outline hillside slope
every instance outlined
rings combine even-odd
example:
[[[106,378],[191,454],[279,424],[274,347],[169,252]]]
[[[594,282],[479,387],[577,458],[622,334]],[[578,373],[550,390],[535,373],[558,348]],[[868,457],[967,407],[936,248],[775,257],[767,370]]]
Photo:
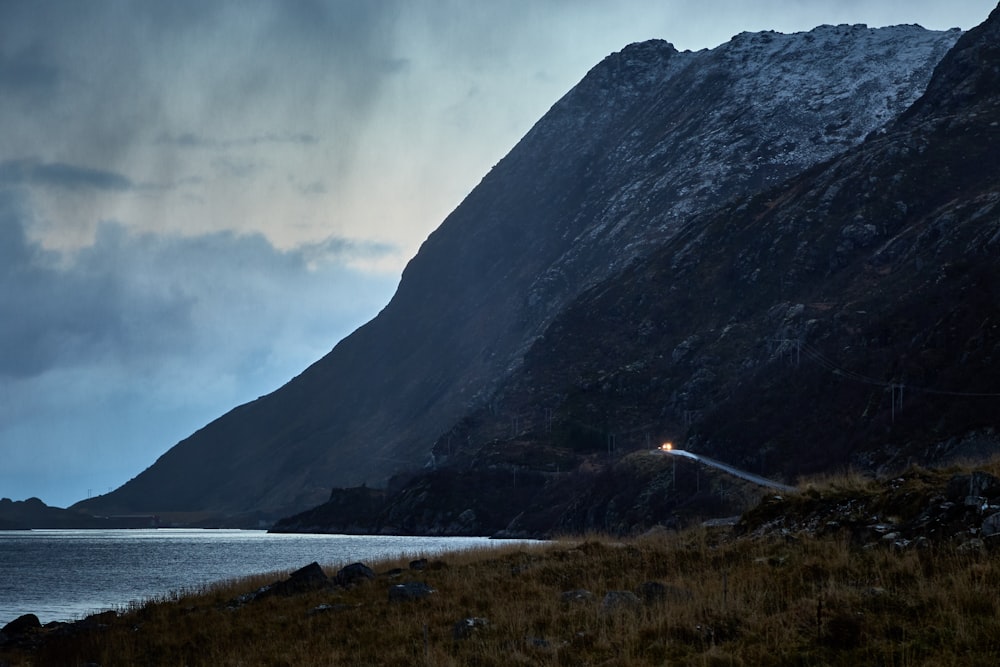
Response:
[[[403,480],[368,515],[363,531],[536,535],[593,530],[628,533],[697,516],[728,516],[753,505],[754,491],[732,480],[648,452],[666,438],[745,469],[790,482],[804,474],[848,467],[890,474],[912,463],[934,464],[995,455],[1000,449],[1000,71],[1000,9],[981,26],[965,35],[938,67],[926,93],[896,121],[852,150],[771,190],[693,219],[653,254],[579,296],[557,316],[485,408],[468,415],[440,438],[435,448],[437,469]],[[352,508],[332,502],[279,523],[280,530],[343,530]]]
[[[976,441],[995,448],[1000,388],[1000,104],[997,13],[987,23],[964,37],[939,67],[927,93],[900,120],[848,153],[771,191],[696,220],[648,260],[590,291],[562,313],[528,355],[524,370],[503,392],[514,413],[539,404],[538,394],[558,397],[549,416],[595,425],[610,434],[648,432],[680,439],[739,465],[789,477],[850,462],[867,467],[934,460]]]
[[[436,437],[469,412],[490,404],[496,388],[520,366],[524,353],[570,300],[674,236],[692,214],[758,191],[845,150],[908,106],[921,93],[934,66],[960,35],[904,26],[874,30],[859,26],[824,26],[800,35],[742,34],[715,50],[679,53],[665,41],[636,44],[608,57],[556,104],[425,242],[404,272],[397,294],[377,317],[280,390],[226,414],[172,448],[148,469],[115,492],[79,503],[94,512],[288,513],[325,499],[331,485],[383,484],[391,474],[424,465]]]

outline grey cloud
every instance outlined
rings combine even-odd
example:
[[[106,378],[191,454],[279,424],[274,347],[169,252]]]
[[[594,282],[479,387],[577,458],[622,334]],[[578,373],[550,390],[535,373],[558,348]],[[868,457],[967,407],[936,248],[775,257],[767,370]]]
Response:
[[[325,184],[319,181],[314,181],[300,188],[301,192],[306,195],[316,195],[325,194],[329,191]]]
[[[318,143],[319,139],[313,135],[308,133],[282,134],[267,133],[267,134],[247,138],[240,141],[249,145],[274,144],[286,143],[293,144],[310,145]]]
[[[78,283],[72,285],[73,298],[63,299],[59,272],[44,251],[27,239],[21,219],[23,207],[10,195],[0,198],[0,235],[4,263],[0,278],[0,312],[7,314],[0,323],[0,375],[16,377],[32,375],[44,370],[54,353],[53,347],[71,348],[95,334],[92,324],[106,319],[107,313],[92,301],[98,285]]]
[[[309,262],[324,261],[332,261],[356,259],[375,259],[386,256],[399,250],[394,244],[372,241],[331,237],[321,242],[307,245],[298,248],[296,252]]]
[[[216,171],[237,178],[245,178],[251,176],[264,167],[253,160],[241,160],[226,156],[222,156],[212,160],[211,165]]]
[[[280,251],[260,235],[219,233],[188,237],[133,232],[119,224],[104,223],[90,246],[69,255],[45,250],[25,232],[36,224],[26,188],[0,188],[0,448],[5,462],[0,468],[0,487],[17,498],[40,494],[49,503],[67,504],[84,497],[85,489],[120,485],[183,437],[234,406],[277,388],[329,350],[337,341],[371,317],[390,297],[397,277],[361,274],[344,266],[350,258],[380,253],[382,244],[334,238],[315,246]]]
[[[381,117],[375,111],[387,81],[410,70],[409,53],[401,53],[399,20],[414,9],[400,0],[340,0],[243,2],[239,0],[200,1],[79,3],[68,0],[46,0],[41,9],[33,3],[0,3],[0,56],[9,84],[47,91],[29,103],[0,105],[0,126],[10,128],[14,155],[34,153],[30,146],[44,146],[47,160],[72,162],[65,155],[86,155],[88,164],[111,173],[136,174],[135,165],[142,163],[144,178],[156,183],[175,183],[200,172],[191,159],[162,150],[263,152],[272,147],[328,148],[327,188],[334,192],[351,172],[368,128]]]
[[[273,133],[229,139],[213,139],[194,133],[189,132],[180,134],[162,133],[156,139],[156,145],[168,145],[180,148],[205,149],[223,149],[258,146],[272,144],[295,144],[304,146],[316,144],[320,141],[315,135],[308,133]]]
[[[380,62],[382,71],[388,74],[396,74],[407,70],[411,64],[411,60],[408,58],[388,58],[383,60]]]
[[[287,329],[302,326],[321,336],[326,327],[329,346],[336,342],[337,327],[330,322],[371,302],[325,304],[332,290],[351,290],[350,285],[377,284],[384,289],[387,278],[363,277],[343,267],[352,258],[371,258],[394,250],[386,244],[334,238],[318,244],[286,251],[277,250],[262,236],[223,232],[192,237],[135,234],[115,223],[103,223],[92,245],[69,256],[56,256],[28,240],[25,233],[26,211],[10,191],[0,193],[0,312],[13,314],[0,319],[0,376],[19,378],[37,376],[51,369],[96,365],[129,367],[161,364],[178,357],[193,365],[209,363],[245,363],[254,355],[272,355],[271,346],[283,336],[299,339],[305,334]]]
[[[57,162],[53,163],[44,163],[30,159],[0,161],[0,185],[30,185],[48,187],[57,187],[75,190],[89,189],[111,191],[131,190],[135,186],[131,180],[120,174],[110,171]]]
[[[60,70],[49,62],[43,48],[36,43],[10,55],[0,54],[0,90],[10,93],[26,93],[45,92],[51,90],[60,80]]]
[[[179,134],[161,133],[157,139],[155,144],[162,145],[170,145],[181,148],[213,148],[218,147],[218,142],[207,139],[197,134],[188,132]]]

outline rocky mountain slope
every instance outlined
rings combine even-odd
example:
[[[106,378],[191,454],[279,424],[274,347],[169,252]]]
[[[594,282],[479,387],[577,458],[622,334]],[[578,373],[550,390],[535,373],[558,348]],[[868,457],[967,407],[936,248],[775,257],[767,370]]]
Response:
[[[450,531],[454,518],[471,509],[480,530],[525,534],[594,529],[631,532],[676,518],[694,506],[700,515],[720,515],[749,507],[747,493],[730,482],[681,467],[650,461],[647,450],[666,438],[746,469],[792,481],[802,474],[851,466],[872,472],[891,472],[911,464],[990,456],[1000,450],[1000,85],[1000,10],[962,38],[937,68],[926,93],[902,115],[859,146],[772,189],[692,219],[644,259],[581,294],[556,317],[484,408],[468,416],[437,441],[438,469],[406,481],[389,499],[373,527],[399,526],[394,517],[409,517],[402,529]],[[447,479],[490,478],[473,497],[450,494]],[[292,517],[278,527],[292,531],[320,523],[322,507],[309,516]]]
[[[502,414],[496,404],[531,371],[520,368],[526,351],[538,359],[563,326],[591,328],[577,305],[551,329],[552,320],[580,295],[666,243],[686,243],[689,217],[737,197],[747,197],[848,149],[910,105],[922,92],[934,66],[960,35],[904,26],[874,30],[859,26],[826,26],[801,34],[743,34],[713,50],[680,53],[663,41],[632,45],[604,60],[546,114],[428,239],[405,270],[397,293],[381,314],[280,390],[233,410],[172,448],[147,470],[116,491],[79,504],[90,511],[222,514],[257,512],[264,517],[300,509],[325,499],[331,486],[383,485],[392,474],[423,466],[436,439],[469,414]],[[571,387],[559,380],[554,397]],[[565,353],[550,357],[565,365]],[[577,350],[570,336],[566,350]]]

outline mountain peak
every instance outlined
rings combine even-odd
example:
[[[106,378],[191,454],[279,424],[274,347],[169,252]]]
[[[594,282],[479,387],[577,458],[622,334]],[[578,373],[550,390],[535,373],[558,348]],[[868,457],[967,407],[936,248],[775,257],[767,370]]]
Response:
[[[995,101],[1000,93],[1000,4],[983,23],[964,34],[936,67],[933,78],[922,97],[900,117],[900,122],[905,123],[931,116],[951,113],[972,101],[979,103],[989,100]]]
[[[663,39],[632,44],[602,60],[543,117],[428,238],[404,272],[397,293],[383,311],[286,386],[260,400],[233,410],[171,449],[157,463],[110,496],[86,501],[87,508],[167,513],[171,510],[290,513],[328,496],[331,486],[384,485],[392,474],[418,469],[427,461],[436,439],[468,415],[493,403],[501,383],[524,364],[524,354],[575,298],[686,230],[696,214],[717,209],[731,199],[756,194],[850,148],[901,111],[921,93],[934,66],[959,36],[911,27],[884,31],[848,26],[795,34],[765,33],[741,36],[713,50],[679,52]]]

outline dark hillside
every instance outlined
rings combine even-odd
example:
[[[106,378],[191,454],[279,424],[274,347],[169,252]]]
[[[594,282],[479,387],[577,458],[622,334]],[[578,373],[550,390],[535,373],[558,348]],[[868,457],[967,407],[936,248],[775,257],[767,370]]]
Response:
[[[987,24],[963,38],[955,55],[942,62],[926,96],[901,121],[854,150],[767,193],[696,220],[650,258],[586,293],[556,319],[527,355],[524,367],[498,394],[494,410],[534,426],[544,412],[545,427],[533,433],[541,442],[576,441],[587,431],[593,447],[636,448],[663,438],[683,438],[688,446],[748,468],[790,479],[800,474],[850,464],[875,467],[982,453],[999,447],[997,431],[1000,400],[1000,88],[975,83],[996,73],[996,12]],[[481,414],[482,432],[501,433],[509,424]],[[959,97],[956,88],[977,92]]]
[[[771,190],[691,220],[654,253],[583,293],[558,315],[486,407],[468,416],[440,437],[435,448],[438,463],[459,472],[501,466],[522,473],[563,471],[540,488],[529,503],[507,506],[513,533],[587,529],[642,530],[687,504],[692,492],[666,471],[639,472],[622,453],[653,448],[666,438],[741,468],[790,482],[803,474],[854,467],[879,473],[901,469],[910,463],[938,464],[993,455],[1000,446],[1000,88],[991,84],[1000,68],[1000,15],[996,10],[984,25],[968,33],[939,66],[925,96],[897,122],[870,136],[862,145]],[[738,508],[744,499],[717,480],[697,511],[714,516]],[[451,499],[437,497],[438,511],[462,511]]]
[[[907,25],[875,30],[860,26],[823,26],[806,34],[743,34],[714,50],[680,53],[662,40],[632,45],[605,59],[547,113],[428,239],[405,270],[397,293],[384,311],[279,391],[229,412],[172,448],[148,469],[115,492],[79,503],[94,513],[216,514],[220,521],[247,522],[297,511],[327,499],[331,486],[384,486],[391,475],[418,469],[427,462],[435,439],[464,417],[489,404],[498,387],[521,365],[523,355],[554,317],[578,295],[672,237],[692,214],[773,185],[809,166],[840,153],[902,111],[924,88],[933,67],[958,37],[958,32],[938,33]]]

